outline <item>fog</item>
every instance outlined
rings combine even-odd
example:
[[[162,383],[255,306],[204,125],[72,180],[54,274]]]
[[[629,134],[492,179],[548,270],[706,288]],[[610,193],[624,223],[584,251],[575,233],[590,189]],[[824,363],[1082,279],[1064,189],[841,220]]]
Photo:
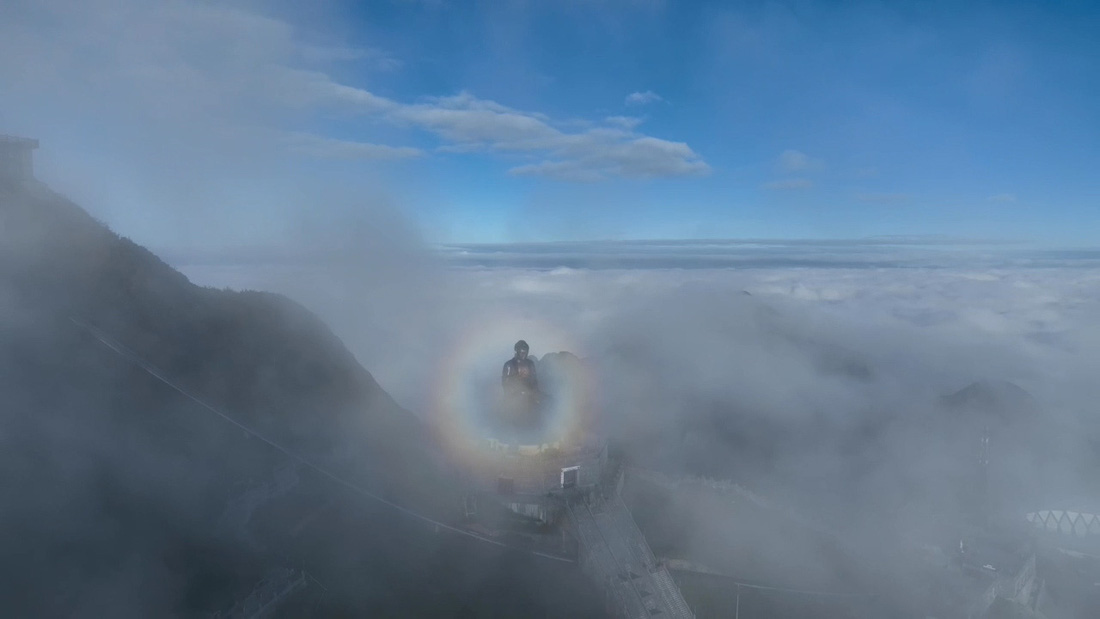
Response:
[[[876,247],[871,253],[841,244],[817,248],[819,267],[543,269],[460,266],[447,251],[431,253],[387,287],[382,301],[375,284],[388,272],[366,259],[332,266],[196,265],[182,267],[193,280],[219,286],[255,287],[282,291],[321,314],[385,388],[410,410],[431,420],[430,393],[440,367],[464,333],[487,321],[508,322],[518,317],[570,331],[598,382],[599,402],[592,412],[602,432],[628,444],[639,467],[733,481],[838,537],[866,569],[879,565],[884,595],[905,596],[907,572],[893,563],[903,548],[943,542],[964,526],[966,507],[956,481],[976,447],[935,425],[943,397],[975,383],[1019,385],[1034,399],[1034,405],[1005,399],[997,407],[1030,409],[1025,443],[1010,442],[998,456],[1012,480],[1010,510],[1017,518],[1044,505],[1093,505],[1096,489],[1090,474],[1096,427],[1090,409],[1097,395],[1097,305],[1100,300],[1100,269],[1041,251],[963,247],[951,250]],[[836,565],[805,540],[775,538],[718,510],[707,524],[705,512],[683,514],[689,554],[757,534],[776,563],[819,571],[802,582],[834,582]],[[537,252],[548,265],[560,259],[553,248],[514,247],[524,261]],[[559,350],[528,332],[516,331],[511,337],[528,339],[536,356]],[[837,259],[895,263],[893,267],[835,268]],[[784,249],[745,251],[782,266]],[[691,253],[672,242],[657,261]],[[596,263],[611,243],[579,259]],[[511,356],[505,342],[500,342],[500,362]]]
[[[501,174],[585,182],[703,176],[714,171],[689,145],[652,136],[631,117],[581,123],[462,92],[413,100],[385,94],[368,82],[401,64],[379,48],[350,44],[337,32],[348,8],[339,4],[308,14],[284,4],[13,1],[0,8],[0,132],[37,137],[37,176],[123,236],[149,248],[199,286],[282,293],[316,314],[398,404],[430,428],[441,421],[438,394],[457,354],[481,333],[505,362],[513,340],[526,339],[536,357],[567,349],[584,359],[596,392],[587,414],[596,432],[622,445],[636,470],[738,489],[753,517],[713,498],[667,491],[671,508],[639,490],[632,505],[660,554],[706,564],[725,553],[738,578],[811,588],[861,587],[907,608],[926,592],[911,581],[913,548],[956,541],[970,508],[961,465],[976,447],[966,422],[941,421],[953,412],[941,399],[975,384],[1020,386],[1032,400],[997,400],[993,408],[1028,409],[996,459],[1005,479],[1000,506],[1009,519],[1044,508],[1088,510],[1097,504],[1095,403],[1100,400],[1100,261],[1093,252],[1061,252],[955,237],[792,241],[439,245],[454,223],[433,218],[432,202],[447,194],[405,163],[487,151],[513,156]],[[98,566],[77,566],[61,575],[61,597],[76,595],[89,615],[140,616],[188,594],[170,565],[150,558],[183,540],[219,547],[202,522],[223,507],[227,486],[268,472],[278,458],[258,444],[237,453],[214,418],[193,429],[194,411],[122,360],[105,361],[35,308],[67,302],[66,290],[27,292],[47,265],[54,280],[92,291],[109,288],[78,265],[53,264],[41,257],[65,253],[38,237],[6,238],[4,274],[16,282],[0,291],[4,391],[9,394],[0,441],[11,442],[9,473],[23,494],[0,505],[3,521],[34,539],[71,536],[110,556],[108,575],[89,582]],[[478,571],[456,562],[454,599],[505,581],[536,589],[539,583],[492,554]],[[414,557],[481,556],[368,508],[368,517],[420,542]],[[246,582],[264,567],[248,550],[231,544],[203,558]],[[230,362],[207,345],[191,379],[216,385],[228,401],[235,392],[214,369]],[[200,465],[173,440],[147,446],[145,431],[208,442],[216,456]],[[377,588],[415,597],[424,576],[405,566]],[[835,540],[861,572],[844,583],[839,560],[820,547],[818,533]],[[141,497],[144,507],[120,522],[108,504],[116,494]],[[331,138],[324,130],[333,117],[356,123],[356,137]],[[64,548],[48,547],[35,575],[62,568]],[[143,341],[170,359],[187,334]],[[358,539],[376,553],[377,576],[401,551]],[[797,151],[784,151],[789,167],[823,169]],[[578,215],[566,208],[565,223],[543,213],[540,224],[570,228]],[[633,106],[661,100],[649,90],[627,96]],[[799,523],[796,535],[767,517],[774,512]],[[610,236],[631,227],[598,216]],[[321,419],[333,434],[356,424]],[[353,60],[364,84],[343,80]],[[34,551],[13,538],[7,556]],[[330,451],[354,452],[356,434]],[[1,207],[14,209],[21,198],[4,192]],[[423,472],[390,472],[407,483]],[[342,505],[345,524],[362,514]],[[35,594],[52,586],[44,579],[32,583]],[[130,308],[120,308],[117,323],[127,325]],[[50,368],[66,360],[56,385]],[[148,408],[161,418],[128,416]],[[191,305],[166,302],[165,314]],[[19,572],[14,558],[0,573]],[[146,537],[126,538],[130,525]]]
[[[312,262],[291,266],[227,260],[228,264],[201,264],[182,256],[178,262],[184,273],[203,285],[272,290],[286,293],[320,314],[392,393],[413,410],[422,409],[418,372],[392,369],[433,363],[436,356],[447,353],[446,343],[475,321],[507,318],[519,314],[563,326],[576,334],[587,355],[602,356],[624,344],[651,352],[652,362],[689,368],[665,379],[695,393],[754,404],[749,408],[794,419],[823,410],[837,416],[872,404],[894,408],[960,388],[982,378],[1018,382],[1054,414],[1082,412],[1094,394],[1088,380],[1098,361],[1090,344],[1097,335],[1092,313],[1100,296],[1100,273],[1093,266],[971,266],[981,258],[965,254],[938,259],[956,266],[926,268],[886,247],[876,255],[903,263],[896,268],[584,269],[450,268],[446,258],[423,248],[394,264],[363,256],[344,256],[336,266]],[[868,367],[870,378],[822,373],[816,358],[831,355]]]
[[[0,388],[5,397],[0,422],[5,484],[3,553],[0,604],[14,616],[193,616],[231,610],[273,569],[306,570],[314,586],[285,613],[475,614],[508,615],[531,605],[551,613],[584,614],[594,606],[580,574],[461,535],[437,535],[452,515],[455,491],[421,427],[386,395],[320,321],[289,300],[269,294],[196,287],[144,249],[112,234],[71,203],[39,186],[17,186],[1,182]],[[295,483],[249,507],[249,495],[262,494],[289,464],[298,464]],[[334,235],[328,235],[322,257],[340,249]],[[399,240],[384,257],[410,250]],[[233,525],[243,508],[247,534]],[[379,280],[379,287],[400,289],[399,280]],[[560,596],[562,587],[576,590],[573,597]]]

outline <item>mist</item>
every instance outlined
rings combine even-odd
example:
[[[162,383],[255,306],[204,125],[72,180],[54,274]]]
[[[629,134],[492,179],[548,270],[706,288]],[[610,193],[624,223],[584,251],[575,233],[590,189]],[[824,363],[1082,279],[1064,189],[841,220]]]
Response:
[[[475,64],[453,82],[429,71],[430,92],[409,96],[397,48],[425,66],[438,61],[414,43],[354,32],[354,7],[340,2],[310,11],[284,3],[13,1],[0,8],[0,132],[39,138],[33,189],[0,187],[2,254],[0,390],[6,395],[0,430],[11,496],[0,505],[5,530],[4,593],[13,611],[125,617],[223,610],[275,566],[298,565],[333,588],[327,611],[400,615],[410,599],[419,611],[507,617],[533,605],[548,613],[595,613],[600,592],[575,572],[431,532],[377,502],[334,491],[330,480],[303,465],[301,486],[261,517],[265,548],[211,527],[232,500],[286,464],[286,454],[217,418],[89,336],[72,321],[90,319],[205,399],[378,497],[440,517],[459,502],[446,456],[431,439],[449,413],[439,404],[458,355],[475,345],[489,357],[482,380],[493,383],[515,340],[526,339],[535,358],[566,350],[581,358],[595,395],[583,413],[593,432],[621,449],[627,469],[624,497],[657,556],[745,583],[876,598],[877,609],[923,617],[953,548],[977,528],[975,512],[1030,541],[1025,514],[1052,509],[1097,513],[1095,402],[1100,401],[1100,264],[1095,253],[1004,242],[999,227],[940,230],[937,235],[879,237],[880,210],[860,221],[851,202],[903,209],[915,192],[895,190],[859,157],[756,146],[726,162],[679,138],[657,110],[683,105],[645,88],[596,103],[585,119],[547,86],[555,81],[510,58],[532,8],[519,4],[487,12],[492,71]],[[708,211],[690,205],[747,193],[726,183],[754,184],[766,198],[717,230],[736,240],[630,240],[651,232],[709,234]],[[805,217],[810,238],[761,238],[777,228],[752,224],[765,208]],[[997,188],[973,210],[979,223],[995,207],[1027,216],[1043,206]],[[847,184],[822,197],[839,215],[814,214],[785,200],[840,178]],[[1088,612],[1068,586],[1050,584],[1061,617]],[[473,191],[462,181],[485,167],[500,181]],[[981,457],[994,463],[976,498],[972,466]],[[648,25],[662,3],[639,3],[630,19]],[[441,3],[418,3],[424,23],[443,23]],[[685,215],[655,228],[647,222],[674,203]],[[496,85],[506,73],[534,94],[510,94]],[[769,54],[762,37],[734,38],[757,54]],[[765,604],[753,616],[808,616]],[[996,83],[1006,88],[1015,72],[991,70]],[[467,236],[506,239],[495,243],[464,242]],[[518,242],[558,235],[566,242]],[[728,62],[729,49],[703,64]]]
[[[280,290],[319,313],[404,406],[431,420],[430,390],[441,359],[476,325],[519,318],[568,330],[596,380],[599,403],[591,412],[601,432],[624,442],[634,465],[670,475],[732,483],[840,544],[864,576],[844,578],[837,558],[800,534],[781,534],[782,527],[683,496],[665,531],[672,554],[714,556],[716,547],[765,558],[736,566],[744,574],[767,574],[789,586],[860,586],[907,603],[924,595],[915,569],[903,561],[966,530],[969,505],[961,475],[976,447],[959,431],[969,422],[942,420],[949,408],[942,399],[971,385],[1015,385],[1026,391],[1027,402],[1014,401],[1011,391],[992,406],[1008,410],[1026,408],[1025,438],[1006,438],[997,462],[1011,480],[1006,509],[1017,518],[1044,505],[1089,505],[1097,489],[1090,473],[1096,427],[1088,411],[1097,394],[1091,377],[1097,365],[1095,312],[1100,295],[1100,271],[1075,261],[1052,267],[1045,253],[1042,267],[1020,266],[1019,249],[957,248],[950,253],[879,246],[870,260],[896,262],[896,267],[833,268],[835,260],[868,259],[864,249],[824,247],[817,268],[533,268],[462,266],[445,253],[424,251],[386,295],[385,311],[374,313],[363,284],[384,275],[365,260],[356,268],[314,266],[295,272],[280,266],[183,266],[192,279],[212,284]],[[537,253],[552,265],[556,249],[515,247],[521,261]],[[558,351],[523,331],[512,337],[528,339],[536,356]],[[782,266],[783,249],[755,252]],[[670,517],[640,509],[638,520]],[[579,258],[599,264],[598,253]]]

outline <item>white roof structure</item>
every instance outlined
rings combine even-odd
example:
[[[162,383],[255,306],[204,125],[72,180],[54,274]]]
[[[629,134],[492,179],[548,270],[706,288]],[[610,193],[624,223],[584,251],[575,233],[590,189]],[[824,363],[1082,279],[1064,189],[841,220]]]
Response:
[[[1026,514],[1025,518],[1037,528],[1045,531],[1078,537],[1088,537],[1100,535],[1100,515],[1090,513],[1068,510],[1041,510]]]

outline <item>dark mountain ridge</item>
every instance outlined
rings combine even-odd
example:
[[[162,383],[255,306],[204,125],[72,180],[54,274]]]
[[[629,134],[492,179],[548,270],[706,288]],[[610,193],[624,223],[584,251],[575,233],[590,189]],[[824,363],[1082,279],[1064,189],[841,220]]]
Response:
[[[267,421],[275,412],[282,422],[297,408],[296,394],[307,393],[314,402],[319,393],[334,404],[365,399],[364,404],[378,410],[371,419],[399,424],[410,437],[417,432],[415,418],[398,407],[339,341],[315,316],[285,297],[262,292],[217,290],[195,286],[145,248],[110,232],[75,205],[40,186],[30,193],[3,195],[1,264],[13,301],[33,312],[37,318],[63,322],[74,317],[103,329],[184,384],[204,384],[204,396],[253,419],[261,409]],[[316,410],[313,414],[334,414],[339,411]]]
[[[243,539],[218,528],[229,501],[294,460],[215,415],[96,339],[84,323],[126,347],[184,390],[353,485],[443,521],[451,517],[457,498],[453,484],[437,465],[427,433],[413,414],[400,408],[325,325],[299,304],[274,294],[199,288],[143,247],[113,233],[73,203],[40,184],[0,185],[0,484],[7,490],[0,506],[0,522],[7,534],[0,539],[0,601],[8,616],[207,616],[243,598],[272,567],[306,568],[325,593],[309,605],[318,616],[510,616],[523,607],[537,614],[585,616],[594,612],[579,575],[468,540],[450,539],[299,464],[300,483],[287,494],[259,507],[252,518],[261,533],[258,540]],[[299,607],[291,616],[310,616]],[[580,594],[564,595],[565,585]]]

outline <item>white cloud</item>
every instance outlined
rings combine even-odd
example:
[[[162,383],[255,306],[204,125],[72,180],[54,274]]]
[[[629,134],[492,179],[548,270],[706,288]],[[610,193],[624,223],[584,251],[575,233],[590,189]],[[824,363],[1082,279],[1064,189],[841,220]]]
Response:
[[[823,167],[823,162],[819,159],[813,158],[798,150],[787,150],[780,154],[777,163],[777,168],[783,172],[799,172],[817,169]]]
[[[479,99],[468,92],[453,96],[438,98],[423,104],[405,104],[391,103],[388,114],[391,119],[426,129],[449,141],[460,144],[480,144],[508,150],[535,150],[542,141],[553,139],[562,134],[548,124],[547,119],[541,115],[516,111],[492,101]]]
[[[570,131],[558,126],[543,115],[515,110],[495,102],[479,99],[467,92],[456,96],[437,99],[426,104],[396,105],[388,113],[394,118],[434,132],[460,148],[507,152],[545,158],[540,161],[512,167],[511,174],[540,176],[569,181],[594,181],[612,178],[647,178],[689,176],[709,173],[710,167],[687,144],[660,139],[638,133],[618,118],[610,119],[607,125]]]
[[[636,178],[678,177],[704,175],[710,173],[710,168],[687,144],[674,142],[612,130],[595,129],[582,135],[560,136],[546,143],[547,150],[554,159],[515,167],[510,172],[516,175],[534,175],[573,181],[598,181],[613,177]]]
[[[784,311],[808,312],[813,318],[802,327],[865,360],[895,380],[911,383],[913,390],[950,388],[984,376],[1021,381],[1035,394],[1066,405],[1064,397],[1090,386],[1089,372],[1100,367],[1100,357],[1088,343],[1100,338],[1091,318],[1100,308],[1100,267],[1022,269],[973,263],[975,253],[932,252],[936,263],[911,250],[880,248],[869,254],[866,246],[790,245],[782,252],[772,248],[756,250],[772,267],[754,267],[750,250],[734,249],[743,263],[736,268],[660,269],[625,268],[602,270],[564,269],[531,271],[519,268],[465,268],[432,277],[432,293],[451,300],[427,305],[448,310],[403,327],[403,313],[395,312],[375,327],[383,333],[400,333],[407,326],[409,338],[421,337],[421,328],[446,330],[456,337],[468,330],[469,321],[522,307],[542,320],[568,327],[590,355],[612,338],[631,337],[625,319],[654,323],[636,343],[661,348],[669,363],[695,367],[699,348],[677,340],[699,337],[734,345],[709,348],[708,360],[725,369],[736,363],[713,356],[751,354],[759,344],[763,360],[773,334],[759,332],[758,317],[742,323],[736,314],[745,290],[753,294],[751,305],[767,302]],[[196,266],[184,270],[201,284],[277,288],[320,310],[352,342],[363,335],[358,322],[362,304],[326,303],[324,291],[308,288],[317,282],[296,270],[283,279],[278,271]],[[387,378],[382,382],[412,402],[420,391],[414,380],[404,392],[401,377],[387,369],[405,346],[417,347],[415,341],[396,338],[392,347],[357,349],[369,369]],[[762,402],[794,387],[789,381],[757,383],[734,372],[726,376],[721,389],[731,400],[757,391]],[[805,262],[812,257],[822,264],[867,261],[868,268],[782,268],[788,259]],[[810,409],[775,409],[776,414],[799,416]],[[882,264],[919,267],[935,264],[937,268],[888,268]],[[531,248],[514,255],[525,260],[533,256]],[[699,251],[691,246],[685,258],[698,259]],[[593,252],[588,258],[599,263],[606,255]],[[494,247],[492,254],[507,253],[507,246]],[[571,262],[585,262],[584,255],[571,255]],[[713,393],[715,386],[699,385],[700,389]]]
[[[251,126],[264,129],[288,129],[323,113],[343,113],[342,121],[364,129],[380,124],[427,132],[440,140],[439,148],[455,152],[505,153],[530,160],[513,166],[512,174],[539,175],[565,180],[683,176],[705,173],[709,168],[689,146],[635,132],[638,122],[621,116],[585,126],[530,111],[520,110],[467,93],[405,102],[377,95],[365,88],[338,80],[315,65],[331,62],[362,61],[381,69],[396,69],[396,61],[383,51],[307,44],[290,24],[230,6],[169,1],[155,6],[135,1],[121,3],[96,0],[76,5],[58,0],[12,12],[0,27],[0,78],[12,93],[0,103],[0,112],[8,111],[13,101],[74,101],[74,115],[116,114],[119,122],[145,122],[176,129],[193,122],[188,134]],[[414,152],[408,145],[343,146],[342,155],[375,158],[410,157]],[[319,136],[311,148],[296,147],[296,151],[331,156],[340,136]],[[659,100],[656,94],[634,93],[643,101]],[[589,174],[580,168],[594,166]]]
[[[791,178],[764,183],[763,188],[771,190],[799,190],[808,189],[813,187],[813,183],[810,179],[804,178]]]
[[[992,195],[987,199],[992,202],[1008,203],[1016,201],[1016,195],[1012,193],[1002,193],[998,194]]]
[[[589,358],[595,397],[586,410],[597,429],[621,439],[643,463],[731,478],[771,501],[799,507],[824,528],[842,518],[858,539],[844,538],[863,566],[873,570],[874,545],[890,549],[916,527],[908,520],[955,471],[944,471],[949,438],[931,446],[920,437],[936,408],[936,399],[979,379],[1010,380],[1034,395],[1048,424],[1071,419],[1094,431],[1093,406],[1100,394],[1100,333],[1093,318],[1100,312],[1100,270],[1095,259],[1090,267],[1029,269],[994,267],[960,258],[941,268],[891,268],[581,269],[467,268],[433,271],[427,285],[398,285],[379,296],[373,269],[318,270],[191,268],[184,270],[197,283],[273,289],[290,294],[321,314],[388,391],[425,418],[443,414],[424,387],[424,360],[484,356],[484,376],[465,376],[492,386],[514,339],[525,338],[538,356],[565,348]],[[1051,455],[1051,471],[1037,468],[1015,478],[1018,486],[1037,492],[1067,492],[1091,484],[1053,462],[1086,446],[1065,435]],[[756,256],[780,264],[828,253],[865,259],[869,248],[789,243],[784,250],[762,247]],[[765,555],[784,554],[801,564],[819,565],[823,558],[805,545],[768,543]],[[594,262],[646,248],[579,244],[576,249]],[[903,267],[925,265],[902,249],[875,250],[876,262],[897,262]],[[722,538],[713,531],[757,535],[762,525],[725,523],[708,531],[707,544]],[[692,258],[709,245],[689,244],[681,257]],[[904,553],[891,554],[890,570],[906,562]],[[436,373],[455,381],[454,368],[444,364]],[[515,255],[527,259],[538,247],[517,247]],[[508,252],[507,246],[486,248],[488,253]]]
[[[644,92],[634,92],[626,96],[625,100],[625,104],[629,106],[636,105],[644,105],[660,101],[664,101],[664,99],[653,91],[648,90]]]
[[[286,137],[285,143],[294,152],[313,157],[322,158],[347,159],[373,159],[377,160],[396,159],[402,159],[422,156],[423,152],[419,149],[408,147],[400,147],[325,138],[309,134],[292,134]]]

